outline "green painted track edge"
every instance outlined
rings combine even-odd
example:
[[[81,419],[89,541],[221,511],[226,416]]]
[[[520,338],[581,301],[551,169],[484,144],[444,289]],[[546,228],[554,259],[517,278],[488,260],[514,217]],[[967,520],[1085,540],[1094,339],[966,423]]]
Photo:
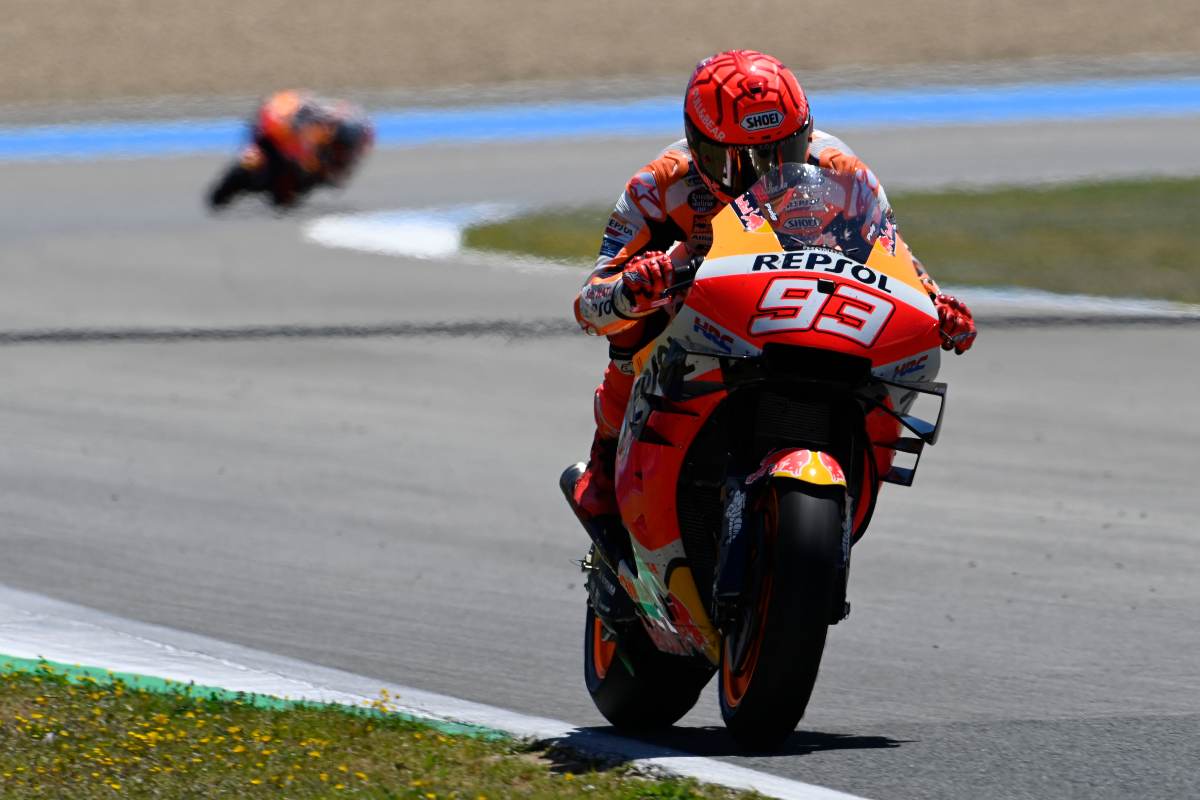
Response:
[[[336,708],[352,714],[400,719],[421,724],[448,735],[462,735],[487,739],[511,739],[512,736],[502,731],[474,725],[444,721],[387,709],[387,698],[381,699],[377,705],[357,706],[334,702],[289,699],[272,695],[238,691],[134,673],[118,672],[99,667],[69,664],[42,659],[29,659],[0,654],[0,674],[26,674],[51,673],[65,678],[72,683],[110,685],[120,682],[130,689],[166,695],[185,695],[194,698],[241,704],[264,709],[282,711],[304,708]]]

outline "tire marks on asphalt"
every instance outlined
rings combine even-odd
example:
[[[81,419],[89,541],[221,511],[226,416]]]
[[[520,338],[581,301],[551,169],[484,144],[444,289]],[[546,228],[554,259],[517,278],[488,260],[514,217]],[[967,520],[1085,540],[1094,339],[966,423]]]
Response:
[[[74,344],[178,343],[283,339],[339,339],[500,337],[512,340],[535,339],[580,335],[580,328],[573,322],[558,317],[526,320],[485,320],[430,322],[396,322],[365,325],[256,325],[221,327],[92,327],[16,330],[0,330],[0,346]],[[1164,316],[1093,314],[1024,316],[1014,315],[980,316],[978,320],[981,330],[1059,327],[1200,326],[1200,314]]]

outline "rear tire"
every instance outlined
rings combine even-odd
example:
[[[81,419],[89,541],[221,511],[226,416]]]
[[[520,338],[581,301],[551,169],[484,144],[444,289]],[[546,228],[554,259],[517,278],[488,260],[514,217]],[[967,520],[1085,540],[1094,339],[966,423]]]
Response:
[[[654,646],[638,619],[621,626],[619,638],[613,638],[588,603],[584,635],[584,669],[586,686],[598,710],[615,728],[632,733],[647,732],[669,727],[688,712],[696,703],[701,691],[712,677],[714,668],[702,657],[677,656],[663,653]]]
[[[786,480],[772,487],[764,514],[764,551],[755,557],[762,568],[756,583],[756,597],[750,600],[738,629],[729,633],[723,642],[719,692],[721,712],[728,730],[741,747],[751,750],[776,750],[793,731],[806,710],[817,677],[837,588],[841,553],[844,495],[842,491]]]

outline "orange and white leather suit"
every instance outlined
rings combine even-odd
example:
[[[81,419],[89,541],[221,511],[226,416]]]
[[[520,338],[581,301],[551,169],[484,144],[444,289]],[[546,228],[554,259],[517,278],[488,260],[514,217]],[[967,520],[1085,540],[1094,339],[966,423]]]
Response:
[[[610,362],[595,393],[595,413],[598,440],[613,440],[618,434],[635,377],[632,365],[633,354],[661,332],[669,318],[667,311],[633,319],[622,316],[614,299],[622,284],[622,270],[628,261],[647,251],[667,251],[678,242],[684,245],[671,253],[677,265],[694,256],[705,256],[712,244],[712,218],[725,207],[704,184],[692,160],[684,139],[671,144],[629,180],[606,225],[597,262],[577,296],[574,304],[576,319],[587,333],[607,336],[610,343]],[[808,162],[846,175],[869,169],[840,139],[817,129],[811,134]],[[932,296],[939,293],[935,283],[922,271],[922,281]]]
[[[231,191],[266,191],[277,205],[292,205],[298,198],[317,186],[342,184],[371,144],[373,136],[369,122],[360,109],[344,101],[326,100],[302,91],[288,90],[271,95],[258,109],[252,123],[252,141],[240,154],[236,181],[228,181],[220,200],[227,201]]]

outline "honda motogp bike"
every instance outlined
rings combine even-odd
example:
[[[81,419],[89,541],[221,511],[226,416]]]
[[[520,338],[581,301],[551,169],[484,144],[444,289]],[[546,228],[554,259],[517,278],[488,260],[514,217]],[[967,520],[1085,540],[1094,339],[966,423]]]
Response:
[[[672,316],[660,335],[634,356],[636,379],[619,437],[615,478],[620,518],[583,520],[593,544],[582,562],[589,595],[584,640],[586,686],[599,711],[619,730],[642,731],[671,725],[691,709],[714,674],[718,675],[720,709],[728,731],[749,750],[777,748],[795,728],[810,702],[829,628],[849,616],[847,590],[852,549],[868,526],[882,482],[911,485],[923,447],[938,440],[946,386],[935,381],[942,345],[936,310],[886,212],[886,198],[854,190],[854,178],[809,165],[784,164],[713,218],[714,244],[704,260],[676,270]],[[565,471],[560,485],[570,501],[582,464]],[[929,422],[912,409],[930,405]]]

